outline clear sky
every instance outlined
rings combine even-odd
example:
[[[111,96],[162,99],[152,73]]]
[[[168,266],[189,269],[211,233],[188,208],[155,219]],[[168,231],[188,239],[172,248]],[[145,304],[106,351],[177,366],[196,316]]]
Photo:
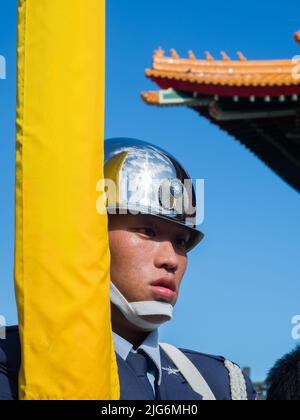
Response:
[[[162,340],[199,351],[224,355],[244,366],[251,366],[254,380],[262,380],[277,358],[290,350],[298,343],[291,339],[291,318],[300,312],[299,298],[300,286],[300,222],[300,195],[286,184],[238,142],[188,109],[182,108],[161,109],[145,105],[140,98],[140,91],[156,88],[144,75],[144,70],[151,65],[153,51],[160,46],[167,51],[174,47],[184,57],[191,48],[199,58],[208,49],[216,58],[223,49],[233,58],[240,49],[248,59],[290,58],[300,53],[299,47],[292,39],[293,33],[300,28],[300,21],[296,13],[298,2],[292,0],[285,2],[266,2],[254,0],[246,5],[239,1],[223,1],[205,2],[194,0],[185,3],[173,0],[138,1],[108,0],[107,5],[107,72],[106,95],[106,137],[119,136],[132,136],[156,143],[178,157],[194,178],[204,178],[206,183],[206,217],[202,228],[206,234],[206,241],[191,254],[189,267],[182,289],[181,297],[175,312],[175,320],[162,329]],[[0,80],[0,268],[0,314],[5,315],[9,324],[17,322],[13,291],[14,181],[15,57],[16,39],[16,0],[2,0],[0,4],[0,55],[5,56],[7,64],[7,80]]]

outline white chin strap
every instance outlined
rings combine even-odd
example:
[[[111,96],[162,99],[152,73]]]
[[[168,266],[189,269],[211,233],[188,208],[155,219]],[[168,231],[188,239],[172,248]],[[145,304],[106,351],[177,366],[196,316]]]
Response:
[[[115,305],[122,313],[129,322],[138,327],[147,331],[152,331],[160,327],[165,321],[160,323],[151,323],[140,317],[144,316],[165,316],[169,319],[167,321],[172,320],[173,314],[173,305],[164,302],[150,301],[144,301],[129,303],[123,295],[111,281],[110,286],[110,297],[111,303]]]

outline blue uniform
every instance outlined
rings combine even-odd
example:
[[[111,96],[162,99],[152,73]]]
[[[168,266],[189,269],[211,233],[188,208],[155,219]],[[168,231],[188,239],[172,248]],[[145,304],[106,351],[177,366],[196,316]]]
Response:
[[[18,377],[20,362],[20,347],[19,336],[17,327],[8,327],[6,333],[6,340],[0,340],[0,400],[18,400]],[[190,359],[200,372],[209,385],[217,400],[231,400],[231,395],[229,374],[224,364],[224,358],[200,353],[189,350],[182,350],[185,355]],[[160,348],[161,380],[155,390],[156,400],[202,400],[202,396],[193,391],[193,390],[164,351]],[[117,358],[121,391],[121,400],[147,400],[154,399],[148,391],[141,384],[140,379],[122,356],[116,352]],[[250,380],[246,377],[247,391],[249,400],[254,400],[256,395]]]

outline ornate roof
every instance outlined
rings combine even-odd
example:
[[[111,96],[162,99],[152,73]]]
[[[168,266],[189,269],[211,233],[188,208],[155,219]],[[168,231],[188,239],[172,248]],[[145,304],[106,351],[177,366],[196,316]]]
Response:
[[[260,88],[270,88],[268,94],[273,93],[275,96],[283,94],[300,93],[300,69],[297,65],[300,57],[287,60],[249,60],[240,52],[237,53],[238,59],[233,61],[225,52],[221,52],[222,60],[215,60],[210,53],[206,51],[206,59],[198,59],[191,50],[188,58],[180,58],[177,52],[173,49],[170,56],[166,56],[162,49],[157,49],[154,54],[152,68],[146,70],[146,76],[154,81],[162,88],[172,87],[178,89],[185,90],[184,86],[189,85],[193,85],[194,91],[205,93],[211,93],[207,88],[210,86],[228,88],[248,88],[248,90],[239,89],[241,96],[247,96],[251,91],[251,88],[257,88],[252,92],[257,96],[263,96],[267,93]],[[300,32],[295,34],[295,40],[300,43]],[[223,89],[222,94],[231,95],[230,91]],[[142,97],[147,101],[147,94]]]
[[[225,52],[221,52],[222,60],[215,60],[210,53],[206,51],[206,59],[198,59],[190,50],[188,58],[180,58],[176,50],[171,50],[170,56],[166,56],[162,49],[157,49],[154,55],[152,68],[146,70],[146,76],[156,83],[160,87],[158,91],[143,92],[142,97],[145,102],[152,105],[167,106],[174,106],[183,105],[191,108],[233,136],[246,146],[286,181],[300,192],[300,55],[288,60],[248,60],[241,52],[237,53],[238,59],[232,60]],[[300,44],[300,31],[294,35],[295,40]]]
[[[270,61],[262,61],[232,60],[228,57],[222,60],[203,60],[161,57],[157,54],[154,56],[153,69],[146,70],[147,77],[155,79],[160,78],[172,79],[187,82],[201,84],[209,84],[226,86],[288,86],[292,85],[299,86],[299,79],[295,78],[294,71],[295,64],[292,60]]]

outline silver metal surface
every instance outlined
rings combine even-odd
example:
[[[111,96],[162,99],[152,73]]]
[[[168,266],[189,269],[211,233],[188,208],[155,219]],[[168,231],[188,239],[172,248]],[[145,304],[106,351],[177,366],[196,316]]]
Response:
[[[148,214],[179,224],[189,230],[192,235],[188,245],[188,250],[192,249],[205,237],[196,227],[196,194],[190,176],[175,158],[167,152],[156,146],[139,140],[126,138],[106,139],[105,146],[105,179],[114,182],[107,185],[107,210],[109,214],[122,214],[130,212],[130,214]]]

